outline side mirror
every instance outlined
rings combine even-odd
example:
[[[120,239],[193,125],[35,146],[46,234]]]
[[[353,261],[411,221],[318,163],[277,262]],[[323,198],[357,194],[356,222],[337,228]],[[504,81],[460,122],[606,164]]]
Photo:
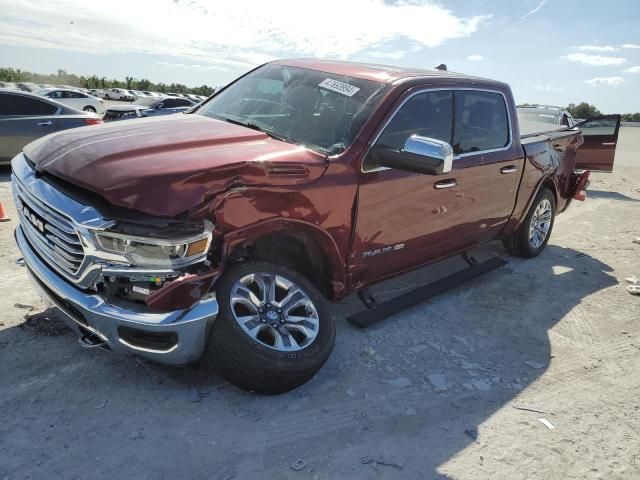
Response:
[[[163,108],[163,104],[161,103],[157,104],[156,103],[155,109],[159,109]]]
[[[378,166],[408,171],[421,174],[436,175],[445,174],[450,172],[452,168],[453,156],[453,149],[449,143],[432,138],[413,135],[406,140],[402,150],[397,150],[391,149],[384,146],[377,146],[371,151]]]

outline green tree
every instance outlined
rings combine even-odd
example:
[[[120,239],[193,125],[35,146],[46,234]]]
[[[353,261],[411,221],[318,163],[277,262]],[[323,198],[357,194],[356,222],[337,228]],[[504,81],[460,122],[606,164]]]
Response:
[[[569,104],[567,109],[572,116],[576,118],[584,119],[601,115],[601,112],[593,105],[584,102],[577,105],[573,104]]]

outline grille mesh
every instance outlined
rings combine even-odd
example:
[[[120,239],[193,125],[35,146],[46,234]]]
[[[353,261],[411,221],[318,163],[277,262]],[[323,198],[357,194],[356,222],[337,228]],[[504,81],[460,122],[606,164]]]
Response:
[[[27,239],[32,246],[40,255],[46,261],[56,270],[72,278],[77,275],[84,260],[85,255],[80,238],[70,220],[31,195],[20,185],[16,181],[15,190],[15,200],[20,219],[20,224]]]

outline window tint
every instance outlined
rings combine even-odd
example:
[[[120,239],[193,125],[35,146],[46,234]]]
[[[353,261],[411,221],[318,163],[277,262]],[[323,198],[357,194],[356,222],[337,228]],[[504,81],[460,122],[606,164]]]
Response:
[[[453,148],[456,154],[487,150],[505,147],[509,142],[509,129],[507,111],[503,96],[499,93],[475,91],[457,91],[455,99],[455,122]]]
[[[60,91],[53,91],[48,94],[47,93],[47,97],[52,98],[63,98],[64,96],[64,92]]]
[[[52,115],[59,109],[55,106],[40,100],[24,96],[5,93],[0,93],[0,115],[14,115],[31,116]]]
[[[396,113],[380,137],[377,143],[386,147],[400,150],[404,145],[407,139],[413,135],[433,138],[450,143],[452,126],[452,91],[431,91],[417,94],[410,98]]]
[[[596,118],[579,124],[579,127],[582,132],[583,136],[600,136],[605,135],[607,136],[614,135],[616,130],[618,120],[617,117],[606,117],[604,118]]]
[[[176,106],[176,100],[172,99],[168,98],[170,99],[165,99],[162,103],[162,108],[172,108]]]
[[[186,99],[177,99],[179,100],[175,100],[175,105],[176,107],[191,106],[192,104],[192,102]]]

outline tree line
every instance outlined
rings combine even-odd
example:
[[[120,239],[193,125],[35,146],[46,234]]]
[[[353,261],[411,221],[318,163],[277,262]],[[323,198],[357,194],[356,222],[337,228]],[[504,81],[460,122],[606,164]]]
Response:
[[[187,93],[208,96],[214,91],[214,87],[203,85],[196,87],[191,87],[178,83],[154,83],[147,79],[138,79],[127,76],[124,80],[112,79],[95,75],[88,76],[72,74],[60,69],[56,73],[48,74],[42,74],[11,68],[0,68],[0,81],[13,82],[29,82],[39,84],[66,85],[89,89],[123,88],[144,91]]]
[[[603,115],[601,111],[597,107],[586,102],[582,102],[578,104],[571,103],[567,106],[567,110],[574,118],[581,119],[585,119]],[[640,122],[640,112],[638,113],[634,113],[622,114],[622,121],[631,122]],[[535,106],[535,104],[530,104],[526,103],[518,106]]]

